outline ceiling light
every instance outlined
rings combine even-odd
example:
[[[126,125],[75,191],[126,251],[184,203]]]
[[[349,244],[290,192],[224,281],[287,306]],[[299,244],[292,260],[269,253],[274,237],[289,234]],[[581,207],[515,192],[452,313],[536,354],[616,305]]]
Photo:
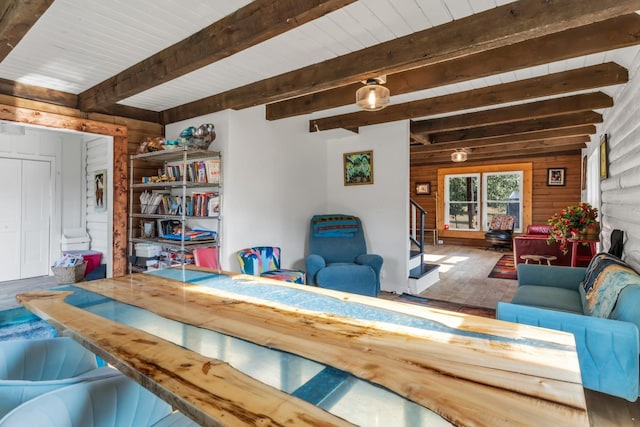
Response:
[[[467,160],[467,151],[464,149],[456,149],[456,151],[451,154],[451,160],[454,162],[463,162]]]
[[[370,78],[363,82],[366,85],[356,90],[356,105],[367,111],[376,111],[384,108],[389,104],[390,90],[381,84],[386,82],[386,76],[382,76],[377,78]]]

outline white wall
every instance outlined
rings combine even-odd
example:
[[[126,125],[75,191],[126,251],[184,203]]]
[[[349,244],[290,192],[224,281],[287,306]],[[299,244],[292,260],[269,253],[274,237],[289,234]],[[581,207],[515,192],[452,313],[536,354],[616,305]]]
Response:
[[[223,221],[221,241],[222,269],[240,271],[235,255],[236,251],[245,247],[261,245],[273,245],[282,247],[282,268],[304,269],[304,258],[307,252],[309,221],[314,214],[342,212],[356,214],[363,220],[369,251],[384,256],[382,289],[403,292],[407,287],[408,262],[409,252],[408,233],[409,131],[407,122],[364,127],[358,135],[341,132],[308,133],[308,115],[270,122],[265,120],[264,106],[237,111],[226,111],[171,124],[166,127],[166,138],[175,139],[183,128],[210,122],[215,125],[217,137],[210,149],[223,151]],[[374,185],[343,187],[342,154],[361,149],[374,149]],[[334,135],[351,135],[339,140]]]
[[[404,292],[407,286],[408,262],[410,248],[408,236],[409,198],[408,190],[409,186],[409,124],[407,120],[388,124],[363,127],[356,136],[328,141],[327,178],[328,200],[327,213],[339,213],[354,214],[361,218],[365,232],[368,252],[380,254],[384,259],[381,283],[382,290]],[[343,153],[373,150],[374,168],[374,185],[344,186],[343,171]]]
[[[600,141],[600,135],[606,132],[609,136],[609,177],[604,181],[588,180],[589,190],[600,187],[601,245],[603,250],[610,249],[610,234],[613,229],[622,229],[625,233],[625,244],[623,256],[633,267],[640,270],[640,101],[640,56],[637,56],[629,69],[629,82],[620,96],[615,98],[615,106],[604,113],[604,122],[599,128],[599,135],[593,136],[587,150],[590,154],[590,164],[597,166]]]

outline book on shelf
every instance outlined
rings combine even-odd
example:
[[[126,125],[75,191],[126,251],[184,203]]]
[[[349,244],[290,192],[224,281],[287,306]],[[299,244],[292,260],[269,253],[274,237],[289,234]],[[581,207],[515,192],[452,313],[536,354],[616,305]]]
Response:
[[[141,213],[148,214],[155,214],[160,206],[164,206],[163,201],[165,197],[169,196],[166,192],[152,191],[143,191],[140,196],[141,209]],[[164,213],[162,208],[160,213]]]
[[[220,159],[209,159],[204,161],[206,172],[207,182],[214,184],[220,184]]]

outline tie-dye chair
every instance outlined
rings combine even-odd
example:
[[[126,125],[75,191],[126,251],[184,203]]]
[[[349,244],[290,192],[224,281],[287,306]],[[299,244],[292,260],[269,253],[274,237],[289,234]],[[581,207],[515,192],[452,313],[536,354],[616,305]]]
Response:
[[[255,247],[243,249],[237,252],[237,257],[239,261],[241,272],[245,274],[275,279],[283,281],[304,284],[305,282],[305,275],[304,271],[280,269],[280,247],[264,246],[259,247]]]

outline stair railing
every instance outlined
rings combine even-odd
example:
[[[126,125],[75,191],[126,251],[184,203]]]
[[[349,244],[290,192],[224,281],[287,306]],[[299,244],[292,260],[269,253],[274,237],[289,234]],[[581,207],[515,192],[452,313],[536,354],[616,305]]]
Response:
[[[417,246],[420,252],[421,264],[423,261],[425,242],[425,219],[427,211],[420,206],[417,202],[410,198],[410,221],[411,225],[410,236],[410,241]]]

